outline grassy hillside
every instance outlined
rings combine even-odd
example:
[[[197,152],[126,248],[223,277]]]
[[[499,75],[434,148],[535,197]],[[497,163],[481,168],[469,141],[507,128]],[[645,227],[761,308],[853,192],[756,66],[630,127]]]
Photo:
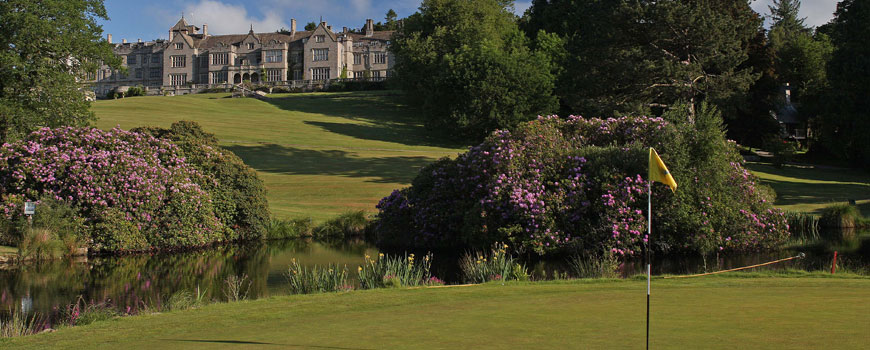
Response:
[[[782,168],[777,168],[769,164],[759,163],[750,163],[746,166],[766,184],[771,186],[777,193],[776,205],[787,210],[806,212],[817,214],[824,207],[834,203],[844,203],[851,199],[856,200],[859,208],[865,217],[870,217],[870,175],[859,170],[841,169],[829,169],[816,167],[787,165]]]
[[[0,341],[3,349],[63,349],[98,348],[115,349],[200,348],[218,349],[261,348],[316,349],[610,349],[644,348],[645,281],[636,280],[570,281],[423,289],[392,289],[270,298],[239,303],[217,304],[194,310],[123,318],[31,336]],[[657,280],[652,284],[651,349],[864,349],[870,341],[866,326],[870,305],[866,301],[870,278],[754,278],[713,277],[685,280]]]
[[[206,94],[169,97],[140,97],[95,102],[92,109],[98,117],[97,126],[106,129],[118,126],[124,129],[147,125],[166,127],[178,120],[198,121],[206,131],[216,134],[223,144],[237,154],[258,172],[266,184],[273,216],[282,218],[308,216],[322,220],[348,210],[364,209],[373,212],[375,204],[394,189],[408,185],[420,168],[441,157],[454,155],[462,151],[462,146],[431,137],[411,110],[398,102],[399,98],[390,92],[364,92],[360,93],[321,93],[274,95],[268,102],[250,98],[234,99],[225,94]]]

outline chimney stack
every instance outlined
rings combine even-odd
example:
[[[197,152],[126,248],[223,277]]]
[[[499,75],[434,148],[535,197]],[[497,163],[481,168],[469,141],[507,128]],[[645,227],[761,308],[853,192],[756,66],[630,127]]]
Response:
[[[343,27],[342,33],[346,33],[348,32],[348,28],[346,27],[347,26]]]
[[[291,18],[290,28],[291,34],[295,34],[296,30],[296,22],[295,18]]]
[[[207,24],[203,24],[202,29],[203,33],[203,36],[208,36],[208,26]]]
[[[174,38],[174,31],[170,30],[169,33],[169,40],[167,40],[171,42]]]
[[[107,34],[107,42],[111,44],[113,40],[112,41],[113,37],[112,34]]]
[[[366,20],[365,31],[365,36],[370,37],[373,35],[374,29],[373,25],[373,21],[372,19],[368,19]]]
[[[122,39],[122,43],[125,44],[127,43],[127,39]]]

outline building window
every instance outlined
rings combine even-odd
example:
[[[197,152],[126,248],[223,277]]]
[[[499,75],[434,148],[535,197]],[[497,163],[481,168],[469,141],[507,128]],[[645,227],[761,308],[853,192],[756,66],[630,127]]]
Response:
[[[186,66],[186,56],[182,55],[173,55],[175,56],[171,56],[171,67],[174,68],[181,68]]]
[[[386,62],[386,57],[387,57],[386,53],[375,53],[374,57],[375,59],[375,64],[385,64]]]
[[[136,55],[128,55],[127,57],[127,61],[128,65],[132,65],[137,64],[137,59]]]
[[[143,76],[142,69],[138,68],[135,68],[135,78],[139,79],[143,78]]]
[[[208,57],[207,55],[203,55],[199,57],[198,56],[198,60],[201,68],[207,68],[208,66]]]
[[[283,55],[282,50],[268,50],[265,54],[265,62],[268,63],[279,63],[283,61]]]
[[[151,68],[149,72],[149,77],[152,78],[159,78],[162,76],[162,72],[160,68]]]
[[[96,73],[94,72],[88,72],[87,75],[87,80],[95,80],[96,76]]]
[[[329,49],[324,48],[326,49],[313,49],[312,51],[313,61],[326,61],[330,58],[328,58],[328,53]]]
[[[160,55],[155,54],[151,56],[151,63],[160,63]]]
[[[372,71],[372,77],[375,78],[380,78],[381,76],[381,71],[375,70],[376,71]]]
[[[297,51],[299,52],[293,52],[291,55],[291,59],[292,63],[301,63],[303,60],[303,52],[301,51]]]
[[[362,54],[358,53],[354,53],[353,64],[357,65],[360,64],[361,64],[361,58]]]
[[[199,74],[199,83],[203,84],[207,84],[208,82],[208,74],[206,73],[203,73]]]
[[[293,80],[303,80],[303,71],[300,69],[298,69],[293,71]]]
[[[268,82],[272,82],[281,81],[282,79],[282,70],[280,69],[270,69],[266,71],[267,75],[267,80]]]
[[[323,35],[319,35],[315,36],[315,42],[317,43],[321,43],[325,41],[325,36]]]
[[[312,71],[312,79],[315,80],[328,80],[330,77],[330,68],[313,68]]]
[[[228,60],[229,54],[227,53],[214,53],[216,54],[212,54],[212,65],[226,65],[228,64]]]
[[[220,71],[216,72],[212,72],[212,81],[214,84],[225,83],[227,82],[228,72],[224,71]]]
[[[172,74],[170,75],[171,81],[171,85],[174,86],[181,86],[185,84],[187,79],[187,74]]]
[[[254,48],[254,43],[247,43],[247,47],[249,50],[253,50]]]
[[[178,50],[184,49],[183,48],[183,43],[176,43],[175,45],[175,49]]]

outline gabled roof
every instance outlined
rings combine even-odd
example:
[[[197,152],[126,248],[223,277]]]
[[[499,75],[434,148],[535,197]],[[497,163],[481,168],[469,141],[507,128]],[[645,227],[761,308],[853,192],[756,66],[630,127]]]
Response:
[[[394,35],[395,31],[375,31],[372,36],[366,36],[365,34],[355,33],[348,33],[354,40],[377,40],[384,41],[391,40],[392,36]]]
[[[217,47],[220,43],[228,46],[242,43],[250,34],[213,35],[205,38],[199,42],[199,48],[207,49],[208,48]],[[311,35],[311,32],[307,31],[297,32],[295,36],[291,36],[286,34],[276,33],[257,33],[256,36],[261,42],[269,42],[273,40],[290,43],[292,41],[307,37]]]

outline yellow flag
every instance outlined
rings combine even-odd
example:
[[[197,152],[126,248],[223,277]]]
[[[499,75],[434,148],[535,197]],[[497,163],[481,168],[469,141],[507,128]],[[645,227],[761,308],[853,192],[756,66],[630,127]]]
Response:
[[[677,189],[677,184],[665,165],[654,149],[650,147],[649,158],[649,181],[657,181],[669,186],[674,191]]]

